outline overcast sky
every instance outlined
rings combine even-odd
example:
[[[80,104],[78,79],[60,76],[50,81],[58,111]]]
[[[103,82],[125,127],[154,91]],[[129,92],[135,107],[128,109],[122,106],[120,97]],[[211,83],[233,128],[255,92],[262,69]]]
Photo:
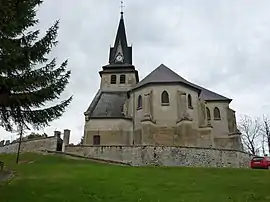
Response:
[[[270,114],[270,0],[166,0],[125,0],[124,15],[128,41],[133,47],[133,63],[139,71],[140,80],[162,63],[190,81],[233,99],[231,106],[237,113],[237,117],[246,114],[254,117],[263,114]],[[43,34],[53,23],[56,19],[60,19],[60,26],[58,38],[59,44],[52,52],[51,56],[56,56],[59,64],[65,59],[69,59],[69,67],[72,71],[71,81],[62,97],[64,98],[74,94],[74,100],[61,119],[53,122],[50,127],[43,129],[47,134],[52,135],[54,130],[71,129],[71,141],[77,143],[83,134],[84,118],[84,113],[99,87],[100,79],[98,72],[102,66],[108,63],[109,46],[113,44],[120,16],[120,0],[46,0],[38,9],[38,17],[40,21],[38,26]],[[0,128],[0,139],[14,139],[16,135],[5,132]]]

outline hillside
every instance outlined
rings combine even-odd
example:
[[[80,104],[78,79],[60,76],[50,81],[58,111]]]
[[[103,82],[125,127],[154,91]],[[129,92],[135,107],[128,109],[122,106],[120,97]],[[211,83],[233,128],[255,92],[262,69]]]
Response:
[[[15,171],[15,176],[8,182],[2,182],[0,189],[0,201],[3,202],[43,202],[47,201],[52,202],[87,202],[91,201],[96,202],[135,202],[139,201],[152,202],[217,202],[233,201],[236,202],[255,202],[270,201],[270,170],[230,169],[196,168],[134,167],[130,167],[93,163],[88,161],[67,159],[54,156],[47,156],[32,154],[26,154],[21,157],[22,163],[18,166],[14,164],[15,156],[10,155],[2,156],[0,154],[0,159],[7,162],[9,168],[11,168]]]

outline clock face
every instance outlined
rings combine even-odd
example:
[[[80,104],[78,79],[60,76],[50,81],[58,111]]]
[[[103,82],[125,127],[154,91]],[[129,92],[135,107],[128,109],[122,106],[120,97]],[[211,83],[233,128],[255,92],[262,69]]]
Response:
[[[120,55],[119,54],[116,58],[116,59],[118,62],[122,62],[123,61],[123,57]]]

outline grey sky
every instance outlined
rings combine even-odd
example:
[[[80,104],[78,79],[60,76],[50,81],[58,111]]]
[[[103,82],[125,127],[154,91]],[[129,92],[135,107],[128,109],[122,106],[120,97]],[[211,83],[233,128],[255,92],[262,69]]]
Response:
[[[172,0],[168,1],[160,0],[125,0],[125,22],[129,43],[133,45],[133,63],[139,71],[140,80],[162,63],[169,67],[183,77],[195,83],[233,99],[231,106],[237,113],[237,117],[244,114],[255,116],[263,114],[270,114],[270,56],[270,0]],[[74,95],[74,100],[62,118],[52,123],[45,131],[50,136],[55,129],[62,130],[66,128],[71,129],[72,136],[71,140],[77,143],[83,134],[84,117],[83,113],[87,108],[99,87],[100,79],[98,73],[103,65],[107,64],[109,47],[113,43],[119,21],[120,1],[116,0],[46,0],[39,9],[38,16],[41,22],[38,26],[43,34],[56,19],[60,19],[59,44],[52,52],[52,56],[57,56],[59,65],[64,59],[69,59],[69,67],[72,71],[72,77],[63,98]],[[6,139],[15,138],[16,134],[10,134],[0,129],[1,134],[0,139]]]

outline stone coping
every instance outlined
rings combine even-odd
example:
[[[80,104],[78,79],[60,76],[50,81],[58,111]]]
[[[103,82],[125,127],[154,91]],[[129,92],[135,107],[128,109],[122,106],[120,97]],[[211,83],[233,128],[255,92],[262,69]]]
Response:
[[[211,150],[223,151],[238,152],[251,155],[250,153],[239,150],[232,149],[218,148],[200,147],[182,146],[178,146],[172,145],[174,146],[156,145],[66,145],[66,147],[99,147],[101,148],[106,147],[104,148],[111,147],[121,148],[124,147],[137,148],[141,147],[145,148],[146,147],[163,147],[161,148],[170,147],[179,148],[194,149]]]

